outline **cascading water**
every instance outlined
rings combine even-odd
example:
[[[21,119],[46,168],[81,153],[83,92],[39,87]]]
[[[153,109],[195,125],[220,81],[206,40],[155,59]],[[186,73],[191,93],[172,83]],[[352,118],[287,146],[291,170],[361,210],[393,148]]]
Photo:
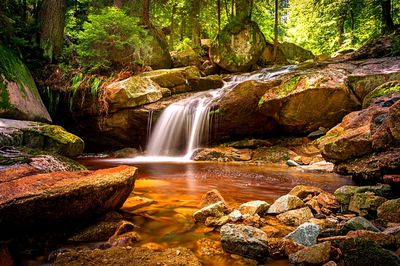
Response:
[[[191,97],[172,104],[165,109],[158,120],[148,142],[145,156],[136,157],[134,161],[189,161],[194,150],[200,147],[208,137],[210,131],[211,121],[209,113],[213,103],[226,92],[232,89],[237,85],[243,82],[251,80],[265,81],[289,72],[293,69],[293,65],[281,68],[273,69],[265,69],[256,72],[233,76],[229,81],[225,82],[223,87],[219,89],[198,93]],[[148,135],[151,130],[152,124],[152,116],[148,124]]]

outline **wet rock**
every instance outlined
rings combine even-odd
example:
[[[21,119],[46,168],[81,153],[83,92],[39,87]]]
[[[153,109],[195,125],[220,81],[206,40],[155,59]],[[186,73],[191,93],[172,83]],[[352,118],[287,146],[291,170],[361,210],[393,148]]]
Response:
[[[313,245],[317,243],[317,238],[320,232],[320,226],[313,223],[305,222],[307,223],[302,224],[294,231],[285,237],[305,246],[309,246]]]
[[[400,198],[396,198],[398,199],[389,200],[384,203],[378,207],[377,212],[378,219],[384,223],[384,224],[391,223],[400,223]]]
[[[109,155],[109,157],[114,158],[132,158],[137,156],[141,154],[140,153],[137,149],[133,148],[124,148],[119,150],[111,152]]]
[[[346,186],[348,185],[338,188],[334,193],[334,194],[336,198],[340,203],[343,210],[345,211],[347,210],[350,203],[351,198],[354,194],[356,191],[358,187],[356,186]]]
[[[323,190],[317,187],[300,185],[296,185],[288,194],[290,195],[299,197],[301,199],[305,199],[306,197],[310,195],[315,196],[319,195]]]
[[[394,246],[396,243],[396,237],[392,235],[379,232],[374,232],[366,230],[358,230],[356,231],[351,231],[347,233],[348,238],[349,237],[356,238],[361,238],[365,240],[369,240],[374,242],[378,245],[383,247],[387,247]]]
[[[0,113],[0,117],[12,119],[37,121],[51,123],[51,118],[40,96],[34,81],[28,69],[16,54],[1,44],[0,49],[0,56],[2,59],[0,62],[0,88],[2,95]]]
[[[112,210],[120,208],[133,189],[136,173],[136,168],[127,166],[121,166],[113,168],[93,171],[69,172],[60,172],[22,176],[14,179],[9,179],[5,176],[0,176],[0,228],[7,230],[1,233],[7,234],[11,233],[15,230],[22,233],[21,227],[27,230],[37,227],[34,226],[53,228],[62,226],[70,227],[104,214]]]
[[[79,155],[83,152],[84,146],[83,140],[77,136],[70,133],[60,126],[41,123],[37,122],[16,120],[4,119],[0,118],[0,132],[6,132],[10,138],[16,138],[23,141],[21,142],[16,140],[11,143],[16,146],[21,145],[34,149],[37,149],[55,153],[70,157],[74,157]],[[6,139],[0,137],[0,141],[6,141],[9,143]],[[11,127],[12,131],[8,131]],[[2,145],[7,143],[3,142]]]
[[[126,200],[121,208],[121,209],[125,211],[130,212],[134,211],[143,207],[149,206],[157,202],[153,200],[144,197],[136,196],[132,196],[134,197],[130,197]]]
[[[227,225],[222,226],[220,231],[221,235],[221,241],[224,251],[235,254],[240,255],[244,257],[254,259],[261,260],[265,259],[268,255],[268,239],[266,234],[261,230],[250,226],[230,224],[225,224]]]
[[[246,214],[244,215],[243,216],[243,222],[241,222],[245,225],[251,226],[259,228],[260,227],[264,224],[264,219],[262,218],[257,214],[253,215]]]
[[[222,255],[224,252],[221,246],[221,242],[217,241],[207,238],[202,238],[204,239],[200,239],[196,242],[197,248],[196,253],[201,257],[206,257],[211,256]]]
[[[226,211],[226,207],[224,203],[221,201],[218,202],[207,206],[197,211],[193,214],[193,218],[194,218],[196,222],[203,222],[205,221],[207,217],[211,216],[212,217],[220,217],[224,216],[224,212]]]
[[[243,218],[243,217],[242,213],[238,210],[236,210],[232,211],[229,215],[229,221],[234,222],[235,222]]]
[[[248,71],[250,67],[256,63],[262,52],[265,46],[265,39],[257,24],[254,22],[249,22],[238,25],[231,25],[233,23],[226,25],[217,38],[218,38],[218,41],[213,43],[210,49],[210,57],[212,61],[224,69],[233,72]]]
[[[282,222],[287,225],[291,225],[296,226],[308,221],[310,219],[314,217],[309,207],[304,207],[302,208],[288,211],[278,215],[277,218]]]
[[[200,206],[203,207],[205,207],[218,202],[220,201],[224,203],[227,207],[227,205],[224,199],[218,190],[214,189],[211,190],[202,195]]]
[[[14,264],[12,257],[10,253],[7,245],[5,244],[1,244],[0,247],[0,262],[2,266],[13,266]]]
[[[211,227],[221,226],[229,222],[229,216],[225,215],[221,217],[207,217],[205,221],[205,225]]]
[[[141,239],[140,235],[136,232],[132,231],[131,232],[127,232],[122,234],[116,234],[112,236],[108,239],[108,243],[112,246],[132,246],[134,245],[141,240]]]
[[[290,210],[296,209],[301,207],[304,206],[304,202],[298,197],[291,195],[284,195],[279,198],[269,207],[268,212],[270,214],[277,214],[286,212]]]
[[[248,149],[237,149],[226,147],[218,147],[216,148],[201,148],[196,150],[192,155],[192,160],[199,161],[220,161],[224,162],[233,161],[247,161],[251,160],[252,152]]]
[[[383,197],[377,196],[372,192],[367,192],[363,193],[355,193],[352,197],[350,201],[349,208],[349,210],[354,212],[362,216],[375,213],[377,209],[380,205],[386,201],[387,200]]]
[[[76,233],[68,239],[69,241],[80,242],[97,242],[104,241],[108,240],[111,236],[113,236],[115,232],[118,228],[118,223],[116,222],[109,222],[101,221],[82,230]]]
[[[344,233],[346,233],[350,231],[363,230],[367,230],[377,232],[381,231],[373,225],[373,224],[363,217],[358,216],[351,219],[344,224],[342,229],[340,230]]]
[[[320,265],[324,263],[329,261],[331,244],[330,242],[325,242],[308,247],[307,247],[293,254],[289,255],[289,265]]]
[[[268,247],[269,255],[272,257],[286,257],[301,250],[305,248],[306,247],[289,239],[281,238],[269,238],[268,241]]]
[[[317,225],[324,229],[327,228],[337,228],[335,227],[339,224],[339,220],[337,218],[333,217],[329,217],[327,218],[318,219],[316,218],[311,218],[309,221],[309,222]]]
[[[332,242],[332,246],[338,247],[343,255],[338,265],[350,265],[354,266],[375,265],[400,265],[400,258],[390,251],[383,248],[379,246],[372,241],[365,240],[361,238],[344,238],[346,239],[336,240]]]
[[[174,68],[193,66],[200,67],[201,64],[199,56],[196,53],[191,47],[185,47],[187,48],[182,51],[174,51],[170,52],[172,60],[172,64]]]
[[[241,214],[250,214],[248,215],[262,214],[267,211],[270,206],[267,202],[258,200],[254,201],[247,202],[239,206],[239,210]]]
[[[279,50],[282,52],[286,59],[292,60],[298,62],[302,62],[310,59],[314,59],[314,56],[312,52],[305,49],[295,44],[287,42],[283,42],[278,45]]]
[[[366,96],[364,97],[363,102],[363,108],[367,108],[373,101],[376,98],[386,95],[390,93],[399,93],[400,91],[400,81],[390,81],[379,86],[372,91]]]
[[[261,147],[256,149],[253,154],[252,160],[255,161],[259,161],[265,163],[285,163],[288,159],[289,158],[294,158],[296,154],[288,148],[277,145],[270,147]]]
[[[290,166],[294,166],[295,167],[300,166],[300,164],[293,160],[289,160],[285,162],[288,164],[286,165]]]
[[[132,247],[131,248],[125,247],[115,247],[105,250],[101,250],[97,249],[93,250],[69,251],[62,253],[58,255],[53,265],[57,266],[68,265],[72,266],[85,265],[102,265],[106,264],[111,265],[130,265],[153,266],[158,264],[161,265],[178,265],[197,266],[201,266],[199,259],[197,259],[193,252],[186,248],[171,248],[159,251],[154,251],[146,248]]]
[[[329,209],[337,209],[341,206],[340,205],[335,196],[327,192],[323,192],[316,196],[317,203],[318,202],[322,207]]]
[[[193,91],[203,91],[212,90],[220,88],[224,85],[224,83],[220,75],[213,75],[212,76],[200,77],[201,78],[191,79],[189,80],[189,84],[190,86]]]

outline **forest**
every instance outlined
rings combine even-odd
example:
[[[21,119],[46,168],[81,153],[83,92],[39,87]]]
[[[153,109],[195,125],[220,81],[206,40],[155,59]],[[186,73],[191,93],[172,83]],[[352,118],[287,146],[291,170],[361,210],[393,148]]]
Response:
[[[400,0],[20,0],[1,0],[0,6],[0,266],[156,265],[223,266],[233,265],[364,266],[371,265],[400,266]]]

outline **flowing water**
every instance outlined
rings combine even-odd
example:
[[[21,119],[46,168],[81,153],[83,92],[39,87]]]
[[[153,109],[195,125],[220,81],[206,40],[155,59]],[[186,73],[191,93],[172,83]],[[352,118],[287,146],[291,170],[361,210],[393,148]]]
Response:
[[[270,69],[265,69],[256,72],[233,76],[229,80],[225,82],[223,88],[198,93],[191,97],[172,104],[163,111],[152,132],[152,113],[149,114],[148,131],[148,136],[151,131],[151,133],[146,150],[146,155],[134,158],[134,162],[165,161],[189,161],[194,150],[206,144],[210,131],[212,120],[212,115],[210,115],[210,110],[214,102],[220,98],[223,94],[234,88],[240,83],[251,80],[265,81],[270,80],[293,70],[294,66],[287,66],[285,67]]]

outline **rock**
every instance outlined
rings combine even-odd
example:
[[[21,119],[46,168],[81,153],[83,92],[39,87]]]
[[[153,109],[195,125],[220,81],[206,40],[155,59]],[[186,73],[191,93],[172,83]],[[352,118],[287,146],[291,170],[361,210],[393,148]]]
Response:
[[[289,158],[293,158],[296,154],[290,150],[290,149],[276,145],[277,146],[267,147],[261,147],[256,149],[253,154],[252,159],[254,161],[260,161],[264,163],[285,163],[288,159]]]
[[[257,64],[261,66],[268,66],[276,64],[281,65],[285,65],[289,64],[282,51],[278,48],[277,54],[275,60],[273,57],[273,48],[274,50],[273,44],[271,44],[267,42],[266,45],[263,50],[261,55],[258,60]]]
[[[217,217],[207,217],[205,221],[205,225],[209,227],[212,227],[221,226],[229,222],[229,216],[227,215],[223,215],[225,216]]]
[[[300,185],[298,185],[293,188],[292,189],[288,194],[289,195],[295,196],[301,198],[299,199],[304,199],[308,197],[310,194],[313,198],[313,196],[316,196],[323,192],[323,190],[317,187]]]
[[[347,236],[353,238],[361,238],[365,240],[373,241],[376,244],[383,247],[387,247],[394,246],[396,242],[396,237],[392,235],[384,234],[386,233],[367,231],[369,230],[358,230],[356,231],[351,231],[347,233]]]
[[[108,265],[130,265],[153,266],[158,264],[161,265],[177,265],[198,266],[202,265],[193,252],[186,248],[171,248],[159,251],[150,250],[146,248],[134,247],[129,248],[125,247],[115,247],[104,250],[97,249],[91,250],[86,249],[77,251],[72,250],[64,252],[58,255],[53,265],[58,266],[67,265],[76,266],[84,264],[85,265],[104,265],[105,263]]]
[[[142,77],[149,78],[163,88],[167,88],[171,90],[172,94],[180,93],[190,91],[193,89],[188,86],[190,80],[194,80],[200,78],[200,72],[198,68],[193,66],[180,68],[170,69],[165,69],[147,72],[140,75]]]
[[[172,60],[169,52],[168,45],[164,35],[160,32],[159,32],[152,26],[147,28],[148,34],[151,39],[150,45],[151,51],[146,59],[146,65],[150,65],[152,69],[167,69],[171,68],[172,64]]]
[[[289,160],[285,162],[288,164],[286,165],[291,166],[296,166],[294,167],[300,166],[300,164],[293,160]]]
[[[199,239],[196,243],[197,247],[196,253],[201,257],[207,257],[219,255],[221,255],[225,252],[222,250],[221,243],[218,241],[207,238],[201,238],[203,239]]]
[[[378,219],[384,223],[384,224],[391,223],[400,223],[400,198],[396,198],[398,199],[389,200],[385,202],[381,205],[378,207],[377,212]]]
[[[218,190],[214,189],[211,190],[202,195],[201,200],[200,206],[203,207],[205,207],[218,202],[220,201],[223,202],[226,207],[227,205],[227,204],[222,196]]]
[[[227,224],[222,226],[220,231],[221,235],[221,240],[222,246],[225,252],[236,254],[244,257],[254,259],[261,260],[265,259],[268,255],[268,239],[266,234],[261,230],[254,227],[241,225]]]
[[[375,265],[400,265],[400,260],[398,256],[394,255],[391,251],[384,249],[376,244],[372,241],[365,240],[361,238],[344,238],[346,239],[337,240],[332,242],[332,246],[338,247],[343,255],[340,261],[339,260],[339,265],[350,265],[354,266]]]
[[[341,206],[340,205],[335,196],[327,192],[323,192],[316,196],[317,203],[318,202],[322,207],[329,209],[337,209]]]
[[[0,107],[0,117],[12,119],[37,121],[51,123],[51,118],[46,108],[43,103],[33,79],[28,69],[24,64],[14,53],[4,46],[0,44],[0,58],[3,58],[0,62],[0,90],[1,94]]]
[[[305,246],[309,246],[313,245],[317,243],[317,238],[320,232],[320,226],[313,223],[312,223],[307,222],[302,224],[294,231],[285,237],[285,238],[290,239],[296,242]]]
[[[400,101],[398,101],[390,107],[388,115],[388,125],[390,132],[394,139],[398,142],[400,142],[400,130],[398,126],[398,125],[400,121]]]
[[[74,157],[82,153],[84,148],[84,143],[82,139],[68,132],[63,128],[59,126],[46,124],[38,122],[4,119],[0,118],[0,132],[4,132],[1,134],[6,134],[10,137],[7,139],[0,138],[0,145],[2,146],[11,142],[13,146],[18,146],[22,145],[34,149],[43,150],[60,154],[65,156]],[[10,141],[10,138],[15,140]]]
[[[226,147],[218,147],[216,148],[201,148],[196,150],[192,155],[191,159],[195,161],[220,161],[224,162],[233,161],[247,161],[251,160],[251,154],[252,154],[251,150],[247,149],[237,149]]]
[[[220,88],[224,85],[224,83],[220,75],[213,75],[212,76],[200,77],[201,78],[191,79],[189,81],[189,85],[192,89],[194,91],[201,91],[212,90]]]
[[[160,100],[163,96],[161,88],[158,84],[149,78],[137,76],[133,76],[129,78],[121,81],[114,82],[108,85],[105,90],[106,98],[109,105],[109,111],[114,112],[121,109],[130,108],[154,102]]]
[[[392,35],[384,35],[378,38],[371,39],[370,41],[365,44],[351,55],[352,60],[353,59],[378,58],[383,57],[389,57],[392,55],[393,51],[393,45],[394,47],[396,41],[399,37],[398,33]]]
[[[303,208],[292,210],[282,213],[278,215],[277,216],[278,219],[285,224],[288,225],[296,226],[308,221],[309,219],[314,217],[309,207],[303,207]]]
[[[379,97],[384,96],[390,93],[400,93],[400,81],[396,80],[398,81],[391,81],[383,84],[379,86],[372,91],[364,97],[362,106],[364,107],[362,108],[367,108],[371,103],[374,99]]]
[[[329,261],[330,255],[330,253],[331,243],[327,241],[322,243],[313,245],[314,246],[307,247],[293,254],[289,255],[289,265],[320,265]]]
[[[212,217],[219,217],[224,216],[224,212],[226,211],[226,207],[222,201],[220,201],[218,202],[207,206],[197,211],[193,214],[193,218],[194,218],[196,222],[203,222],[205,221],[207,217],[211,216]]]
[[[277,214],[289,211],[290,210],[296,209],[304,206],[304,202],[299,198],[295,196],[291,195],[284,195],[279,198],[269,207],[268,212],[268,213],[273,214]]]
[[[260,56],[265,46],[265,39],[257,24],[253,22],[242,23],[232,22],[227,24],[217,37],[218,41],[213,43],[210,49],[210,56],[211,60],[222,68],[231,72],[241,72],[249,70],[251,66],[255,64]]]
[[[385,202],[387,200],[383,197],[377,196],[372,192],[366,192],[364,193],[355,193],[352,197],[350,201],[349,207],[349,211],[353,211],[359,215],[364,216],[368,214],[373,214],[381,204]]]
[[[296,44],[285,42],[279,44],[279,50],[281,51],[285,58],[292,61],[301,62],[311,59],[314,59],[314,56],[312,52],[304,49]]]
[[[335,190],[334,194],[336,198],[340,203],[343,210],[347,212],[348,208],[351,198],[354,194],[356,191],[358,187],[356,186],[351,186],[345,185]]]
[[[119,150],[111,152],[109,155],[109,157],[114,158],[133,158],[141,154],[137,149],[133,148],[124,148]]]
[[[114,235],[119,226],[119,222],[109,221],[102,221],[95,224],[85,228],[74,234],[70,237],[69,236],[68,241],[77,242],[98,242],[107,241],[110,237]]]
[[[327,218],[321,218],[319,219],[315,218],[311,218],[309,221],[309,222],[317,225],[320,226],[321,229],[334,228],[336,228],[339,223],[339,221],[337,218],[329,217]]]
[[[267,202],[258,200],[254,201],[252,201],[244,203],[238,207],[241,214],[250,214],[248,215],[262,214],[267,211],[270,206]]]
[[[337,265],[334,261],[330,261],[326,263],[321,266],[337,266]]]
[[[209,60],[205,60],[201,66],[200,69],[205,75],[206,76],[218,74],[220,71],[220,69],[217,64],[214,63]]]
[[[124,211],[128,212],[132,212],[136,210],[144,207],[149,206],[155,203],[156,203],[156,201],[144,197],[136,196],[131,196],[126,200],[121,208]]]
[[[291,240],[283,238],[269,238],[268,241],[268,251],[270,256],[273,257],[286,257],[301,250],[305,248],[304,246]]]
[[[367,230],[375,232],[379,232],[380,230],[378,229],[371,223],[369,221],[362,217],[358,216],[351,219],[344,224],[342,229],[340,230],[345,234],[350,231],[363,230]]]
[[[0,261],[2,266],[13,266],[14,264],[14,262],[10,253],[7,245],[5,244],[1,244],[0,247],[0,255],[1,259]]]
[[[229,215],[229,221],[234,222],[235,222],[243,218],[243,217],[242,213],[238,210],[236,210],[232,211]]]
[[[191,66],[195,66],[199,68],[200,68],[201,65],[200,58],[196,53],[191,47],[185,47],[187,48],[182,51],[174,51],[170,52],[172,60],[172,64],[174,68],[184,67]]]
[[[112,246],[132,246],[134,245],[141,240],[141,239],[140,235],[136,232],[132,231],[121,234],[115,234],[109,238],[107,242]]]
[[[61,226],[72,227],[106,213],[111,210],[120,208],[132,190],[134,184],[136,172],[136,167],[120,166],[115,168],[92,171],[70,172],[59,172],[44,174],[28,175],[24,175],[10,179],[6,176],[2,175],[0,185],[0,222],[1,228],[7,230],[2,234],[9,234],[33,229],[37,230],[38,226],[47,229]]]

